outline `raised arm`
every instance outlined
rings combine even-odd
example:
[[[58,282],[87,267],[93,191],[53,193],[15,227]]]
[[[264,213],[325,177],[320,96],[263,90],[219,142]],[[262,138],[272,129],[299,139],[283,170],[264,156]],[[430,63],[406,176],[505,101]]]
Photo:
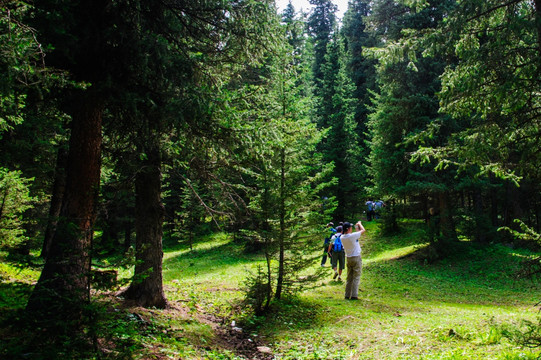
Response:
[[[355,224],[355,226],[356,230],[361,232],[361,234],[364,234],[366,231],[360,220]]]

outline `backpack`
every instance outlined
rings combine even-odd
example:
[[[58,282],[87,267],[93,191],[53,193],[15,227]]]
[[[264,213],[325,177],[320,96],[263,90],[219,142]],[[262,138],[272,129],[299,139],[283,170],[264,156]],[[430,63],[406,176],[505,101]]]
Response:
[[[344,249],[341,240],[341,235],[338,235],[334,240],[333,250],[334,252],[343,251]]]

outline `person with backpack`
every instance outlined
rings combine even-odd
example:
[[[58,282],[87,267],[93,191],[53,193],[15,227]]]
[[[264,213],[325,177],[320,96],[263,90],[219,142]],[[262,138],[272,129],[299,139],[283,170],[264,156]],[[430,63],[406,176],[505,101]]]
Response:
[[[330,232],[326,238],[325,236],[323,247],[323,254],[321,262],[321,267],[324,267],[326,263],[328,256],[330,260],[331,258],[332,260],[331,255],[328,249],[331,241],[332,236],[336,233],[336,229],[334,228],[334,224],[331,222],[327,224],[327,228]]]
[[[366,209],[366,213],[367,219],[368,221],[372,221],[375,215],[375,205],[374,201],[371,200],[373,199],[369,199],[365,204],[367,208]]]
[[[345,291],[345,299],[352,300],[358,300],[358,292],[362,268],[361,251],[359,240],[362,234],[366,231],[360,220],[355,224],[356,232],[352,232],[353,225],[348,222],[344,223],[343,228],[343,233],[341,237],[341,241],[347,256],[347,275]]]
[[[374,202],[374,213],[375,219],[379,219],[380,218],[382,209],[386,206],[384,202],[382,200],[378,200]]]
[[[341,276],[342,272],[345,267],[345,252],[341,240],[343,226],[339,226],[336,228],[336,232],[331,239],[331,243],[329,245],[329,252],[333,251],[332,252],[331,261],[331,265],[334,271],[333,279],[336,279],[338,276],[338,281],[341,281]]]

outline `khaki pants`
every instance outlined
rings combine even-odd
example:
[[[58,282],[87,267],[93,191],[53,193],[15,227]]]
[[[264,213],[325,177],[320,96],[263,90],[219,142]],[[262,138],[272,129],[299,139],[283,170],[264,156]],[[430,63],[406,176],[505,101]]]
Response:
[[[354,297],[358,297],[358,292],[360,281],[361,274],[362,270],[362,261],[360,256],[353,257],[347,257],[347,276],[345,292],[345,297],[348,298]]]

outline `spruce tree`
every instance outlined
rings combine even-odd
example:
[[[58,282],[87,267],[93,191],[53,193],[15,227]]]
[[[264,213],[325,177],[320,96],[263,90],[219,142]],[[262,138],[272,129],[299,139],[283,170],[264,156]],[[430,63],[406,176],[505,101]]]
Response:
[[[328,48],[322,68],[323,72],[323,87],[321,96],[324,100],[321,106],[324,110],[324,115],[328,123],[326,136],[320,144],[324,161],[333,164],[335,169],[332,175],[337,178],[337,183],[329,189],[329,193],[337,199],[337,207],[334,214],[335,218],[344,221],[348,220],[352,216],[359,213],[360,191],[360,184],[362,180],[362,152],[359,146],[359,138],[354,120],[354,113],[355,109],[353,95],[355,88],[346,71],[343,42],[339,38],[338,34],[334,34],[332,41],[328,44]]]
[[[267,59],[262,68],[256,70],[260,80],[249,88],[258,92],[257,107],[249,111],[247,115],[254,130],[250,151],[252,160],[250,209],[255,222],[256,235],[262,241],[267,263],[265,269],[260,268],[254,278],[248,279],[249,287],[248,296],[257,314],[266,311],[272,298],[280,299],[310,284],[314,276],[300,277],[302,271],[313,264],[316,259],[309,249],[316,249],[319,244],[320,227],[326,217],[322,211],[318,193],[325,188],[324,179],[329,168],[323,165],[321,156],[315,151],[316,145],[320,141],[321,133],[309,119],[308,112],[309,99],[302,99],[303,89],[299,77],[303,67],[292,55],[302,53],[302,49],[294,50],[284,40]],[[286,32],[289,23],[285,21]]]
[[[379,92],[374,99],[374,111],[370,116],[371,148],[370,161],[371,165],[370,169],[375,185],[374,193],[393,196],[395,200],[409,198],[411,204],[418,200],[424,206],[436,208],[441,231],[441,236],[437,246],[440,255],[451,250],[448,243],[456,240],[452,198],[451,194],[457,189],[453,178],[456,169],[450,168],[437,172],[433,172],[434,164],[424,164],[410,162],[411,155],[418,147],[416,134],[427,127],[438,127],[437,137],[429,141],[442,142],[455,126],[453,119],[439,114],[438,100],[436,94],[440,88],[439,76],[443,71],[445,64],[441,59],[428,59],[420,58],[415,66],[405,60],[388,63],[382,61],[378,69]],[[446,9],[446,1],[434,1],[430,7],[418,12],[409,12],[407,8],[393,1],[382,0],[374,3],[374,11],[370,18],[373,26],[390,49],[393,41],[400,41],[403,35],[400,29],[409,28],[421,29],[434,28],[443,17]],[[411,213],[418,211],[411,207],[407,211]],[[422,214],[428,209],[419,209]],[[397,225],[390,223],[391,229]]]
[[[368,164],[368,156],[369,152],[366,143],[368,139],[368,115],[372,106],[370,92],[376,90],[376,61],[366,55],[366,49],[376,46],[377,42],[375,34],[367,28],[367,18],[370,13],[370,3],[365,0],[349,1],[348,9],[344,15],[343,22],[340,33],[344,43],[344,65],[347,75],[355,87],[351,94],[355,127],[355,132],[358,137],[357,151],[359,160],[354,178],[357,184],[354,186],[362,193],[369,184],[366,168]],[[362,204],[367,200],[363,199]]]

